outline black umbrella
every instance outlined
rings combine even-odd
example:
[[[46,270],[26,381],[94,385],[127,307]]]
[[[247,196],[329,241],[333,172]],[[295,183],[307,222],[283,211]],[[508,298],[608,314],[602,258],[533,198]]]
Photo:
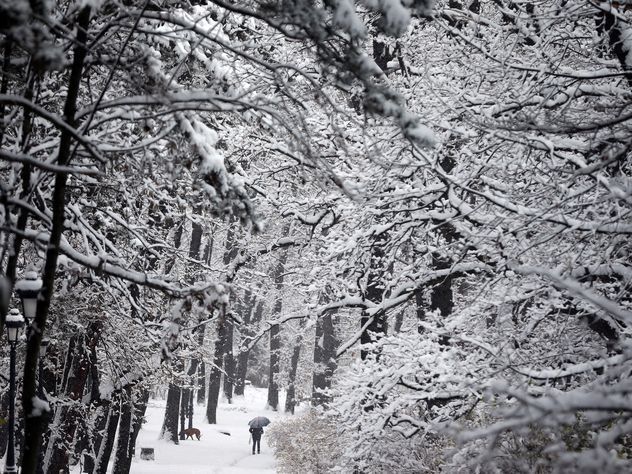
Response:
[[[259,416],[258,416],[249,421],[248,424],[251,428],[260,428],[266,426],[271,423],[269,419],[267,417]]]

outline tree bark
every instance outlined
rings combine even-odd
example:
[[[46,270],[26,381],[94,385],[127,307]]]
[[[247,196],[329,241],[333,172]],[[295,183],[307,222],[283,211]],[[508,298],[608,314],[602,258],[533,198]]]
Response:
[[[95,463],[94,474],[106,474],[108,465],[113,447],[121,410],[121,392],[119,388],[112,395],[112,399],[109,410],[103,438],[100,444],[98,454]]]
[[[371,248],[371,252],[368,273],[368,280],[365,298],[374,303],[379,304],[382,299],[384,291],[383,283],[385,274],[384,268],[384,259],[385,255],[384,248],[386,237],[384,232],[376,237]],[[372,343],[377,341],[386,334],[386,320],[383,312],[377,312],[370,315],[365,309],[361,316],[361,327],[364,328],[361,334],[361,343],[363,347],[361,351],[361,359],[363,360],[367,358],[371,351],[364,348],[366,344]]]
[[[244,324],[240,326],[240,336],[239,351],[237,357],[237,366],[235,372],[235,385],[234,392],[235,396],[244,396],[245,381],[247,374],[249,355],[250,357],[250,351],[247,347],[252,337],[252,331],[251,327],[257,324],[262,318],[264,306],[264,302],[262,299],[256,300],[253,298],[251,292],[247,291],[244,299],[243,312]]]
[[[189,416],[189,424],[192,424],[193,410],[191,400],[194,389],[195,382],[194,378],[197,374],[199,363],[203,363],[199,354],[197,353],[191,361],[191,365],[187,374],[189,376],[187,381],[192,387],[183,390],[182,398],[183,408],[186,404],[186,409],[181,411]],[[192,222],[191,239],[189,250],[189,258],[192,260],[199,260],[203,232],[203,228],[199,223]],[[212,236],[205,250],[204,261],[211,258],[212,248],[213,241]],[[200,347],[204,344],[204,327],[199,328],[201,336],[198,340]],[[198,391],[198,400],[200,396]],[[195,280],[195,277],[190,280]],[[184,429],[183,424],[181,429]]]
[[[149,391],[143,387],[139,391],[137,398],[134,404],[134,415],[132,429],[132,433],[130,441],[130,459],[135,450],[136,442],[139,433],[143,423],[149,399]]]
[[[206,414],[208,424],[217,424],[217,411],[221,382],[222,370],[225,348],[225,334],[226,330],[224,308],[222,308],[219,313],[220,315],[217,324],[217,337],[215,343],[213,365],[209,376],[207,405]]]
[[[97,408],[94,417],[93,432],[90,434],[94,435],[88,445],[88,450],[84,453],[83,460],[83,472],[91,474],[95,473],[96,462],[107,425],[110,413],[111,405],[111,401],[103,402]]]
[[[164,419],[160,435],[160,438],[173,442],[175,444],[179,444],[178,433],[178,429],[179,407],[181,395],[181,388],[172,381],[169,385],[167,400]]]
[[[72,362],[67,381],[66,393],[69,401],[68,405],[56,407],[55,419],[58,423],[53,427],[54,437],[48,444],[47,462],[48,472],[67,472],[70,462],[69,455],[72,442],[80,422],[81,412],[77,406],[82,398],[90,370],[90,353],[97,343],[103,326],[100,320],[91,321],[83,340],[76,340],[71,358]]]
[[[332,377],[337,366],[336,357],[338,342],[335,335],[332,313],[327,313],[318,320],[316,327],[314,350],[314,370],[312,382],[312,405],[317,406],[324,406],[330,402],[330,398],[325,392],[331,388]]]
[[[428,285],[430,293],[429,304],[430,311],[439,310],[441,316],[446,317],[451,314],[454,307],[452,286],[454,278],[449,274],[446,277],[432,281]],[[452,224],[448,222],[432,221],[438,229],[440,236],[445,242],[444,248],[449,249],[449,245],[457,239],[457,234],[456,230]],[[453,263],[450,257],[433,251],[431,258],[431,265],[434,270],[450,269]],[[425,302],[423,296],[423,289],[419,288],[415,293],[417,308],[417,317],[420,322],[425,319],[425,309],[428,305]],[[456,163],[451,157],[445,156],[440,164],[445,173],[450,173],[454,167]],[[450,344],[447,337],[442,337],[439,342],[444,345]],[[424,333],[423,327],[418,325],[418,333]]]
[[[198,379],[197,402],[199,404],[204,404],[206,400],[206,366],[204,360],[200,358],[200,362],[198,370]],[[211,263],[213,252],[214,239],[212,229],[210,236],[204,251],[204,260],[207,264]]]
[[[222,372],[224,357],[227,352],[228,325],[229,326],[227,310],[226,305],[219,310],[216,329],[217,333],[214,350],[213,366],[209,374],[207,407],[206,416],[208,423],[213,424],[217,423],[217,408],[221,384]],[[234,260],[237,255],[238,247],[235,242],[235,233],[233,227],[233,219],[228,219],[228,228],[226,238],[226,244],[223,257],[224,266],[228,267]]]
[[[180,426],[179,433],[179,439],[184,440],[186,436],[184,432],[186,428],[186,420],[188,413],[189,405],[189,401],[191,389],[189,388],[181,388],[180,404],[179,411]]]
[[[270,409],[277,411],[279,400],[279,389],[277,380],[280,369],[280,354],[281,348],[280,327],[277,323],[271,326],[269,333],[269,345],[270,349],[269,360],[269,371],[267,404]],[[279,258],[277,266],[274,272],[274,280],[277,293],[275,303],[273,309],[272,317],[281,316],[283,305],[283,298],[282,293],[284,277],[285,265],[287,261],[288,254],[287,250],[283,250]]]
[[[121,413],[119,419],[119,425],[116,445],[115,456],[112,472],[116,474],[124,474],[128,473],[131,465],[130,441],[132,429],[132,423],[134,407],[132,396],[132,387],[129,385],[123,388],[121,404]]]
[[[285,403],[285,412],[288,413],[294,414],[296,403],[296,391],[295,384],[297,371],[301,348],[303,344],[303,338],[302,334],[299,334],[296,340],[292,354],[290,368],[288,376],[288,386]],[[304,330],[304,325],[301,325],[299,331]]]
[[[269,369],[268,390],[267,403],[268,407],[274,411],[278,411],[279,395],[279,391],[277,379],[279,373],[280,363],[280,350],[281,346],[280,341],[280,328],[278,324],[271,326],[269,333],[269,347],[270,351],[269,358]]]
[[[206,367],[205,363],[202,359],[198,368],[198,373],[197,378],[198,382],[197,399],[197,404],[204,404],[206,399]]]
[[[232,320],[228,319],[226,321],[226,329],[224,345],[225,345],[224,364],[224,370],[223,387],[224,395],[230,405],[232,403],[233,393],[233,386],[235,371],[235,361],[233,355],[234,333],[234,325]]]

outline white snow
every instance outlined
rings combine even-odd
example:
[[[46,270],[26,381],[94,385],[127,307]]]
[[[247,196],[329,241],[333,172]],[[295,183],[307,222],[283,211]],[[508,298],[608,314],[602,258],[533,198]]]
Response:
[[[176,445],[158,439],[164,415],[165,400],[150,400],[146,415],[147,422],[143,426],[139,434],[136,445],[136,453],[130,472],[134,474],[245,474],[252,473],[271,474],[276,472],[276,462],[271,449],[267,444],[265,431],[261,443],[261,454],[252,455],[248,421],[259,415],[267,416],[273,423],[286,415],[265,409],[267,390],[247,386],[244,398],[234,398],[231,406],[225,401],[220,401],[217,414],[218,424],[210,425],[204,420],[205,406],[196,405],[193,425],[201,431],[201,440],[185,440]],[[155,461],[141,460],[139,456],[141,447],[153,447],[155,451]],[[230,436],[221,433],[228,432]]]

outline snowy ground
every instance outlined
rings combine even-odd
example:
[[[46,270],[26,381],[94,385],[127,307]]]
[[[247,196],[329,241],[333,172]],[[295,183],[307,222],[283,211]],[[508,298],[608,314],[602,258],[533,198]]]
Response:
[[[261,443],[261,454],[252,456],[252,447],[249,443],[248,421],[258,415],[266,416],[273,422],[283,414],[265,410],[267,390],[246,387],[245,398],[234,399],[232,406],[220,401],[217,415],[218,425],[210,425],[204,421],[205,406],[196,406],[193,425],[202,432],[201,440],[182,440],[178,446],[158,439],[164,413],[165,400],[150,400],[146,415],[147,421],[140,431],[136,445],[136,454],[131,467],[131,474],[236,474],[263,473],[271,474],[276,472],[276,462],[264,436]],[[140,447],[153,447],[155,451],[155,461],[139,460]],[[222,431],[229,432],[230,436],[220,433]]]

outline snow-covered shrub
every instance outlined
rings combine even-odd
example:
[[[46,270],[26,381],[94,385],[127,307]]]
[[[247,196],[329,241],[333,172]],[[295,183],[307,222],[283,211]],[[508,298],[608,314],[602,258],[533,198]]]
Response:
[[[267,431],[268,444],[275,450],[275,455],[279,463],[278,470],[282,473],[295,473],[299,472],[307,474],[331,472],[337,459],[340,455],[340,441],[337,437],[334,420],[320,415],[313,409],[303,414],[273,424]]]

